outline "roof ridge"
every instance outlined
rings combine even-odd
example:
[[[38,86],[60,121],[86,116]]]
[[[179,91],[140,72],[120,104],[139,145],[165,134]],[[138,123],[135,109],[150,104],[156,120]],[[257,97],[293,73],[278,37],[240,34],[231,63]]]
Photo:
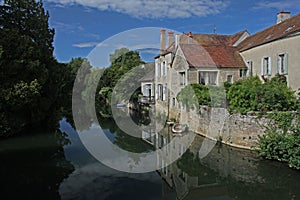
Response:
[[[286,36],[290,34],[300,30],[300,20],[295,20],[300,17],[300,13],[298,14],[293,16],[277,24],[275,24],[264,29],[248,37],[242,42],[238,45],[238,46],[241,52],[242,51],[261,45],[277,40]],[[287,30],[291,27],[293,27],[289,30]],[[296,29],[292,29],[296,27]]]

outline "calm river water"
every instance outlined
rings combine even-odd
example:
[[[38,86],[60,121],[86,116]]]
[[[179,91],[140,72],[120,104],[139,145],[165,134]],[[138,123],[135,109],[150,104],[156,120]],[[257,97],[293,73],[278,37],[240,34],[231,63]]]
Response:
[[[246,151],[221,145],[217,145],[204,159],[200,159],[197,153],[203,141],[203,137],[197,136],[189,150],[178,160],[167,168],[149,173],[139,174],[131,174],[117,171],[109,168],[95,160],[83,146],[76,132],[64,118],[60,123],[60,130],[55,133],[41,130],[33,130],[27,134],[0,141],[0,199],[113,199],[141,199],[145,200],[160,199],[195,199],[214,200],[245,199],[261,200],[270,199],[275,200],[300,199],[300,172],[290,169],[284,164],[259,159],[255,152]],[[133,149],[138,152],[154,150],[151,145],[141,140],[129,137],[117,128],[112,120],[102,120],[101,125],[106,135],[116,144],[123,148]]]

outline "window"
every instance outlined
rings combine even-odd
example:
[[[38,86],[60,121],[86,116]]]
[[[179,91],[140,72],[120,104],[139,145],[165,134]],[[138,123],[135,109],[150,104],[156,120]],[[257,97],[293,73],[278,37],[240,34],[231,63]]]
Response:
[[[199,72],[199,83],[205,85],[216,85],[217,83],[217,72]]]
[[[262,63],[261,74],[263,76],[269,75],[268,76],[272,75],[271,70],[271,58],[269,57],[265,57],[262,59]]]
[[[167,100],[168,96],[167,91],[168,93],[167,84],[165,84],[163,88],[163,100],[162,98],[163,101]]]
[[[163,100],[163,85],[162,84],[158,84],[158,98],[159,100]]]
[[[163,61],[162,66],[162,76],[166,76],[166,63],[167,62]]]
[[[247,76],[247,71],[249,70],[245,69],[240,69],[240,77],[243,78]]]
[[[180,78],[180,85],[182,86],[186,85],[186,79],[185,72],[179,72]]]
[[[233,75],[227,75],[227,82],[232,83],[233,81]]]
[[[278,73],[281,75],[287,74],[288,73],[287,62],[287,54],[279,54],[278,57],[278,65],[277,63],[278,69]]]
[[[253,76],[253,62],[251,61],[247,61],[247,68],[248,68],[247,72],[247,76]]]
[[[172,107],[175,107],[176,105],[176,99],[174,98],[172,98]]]

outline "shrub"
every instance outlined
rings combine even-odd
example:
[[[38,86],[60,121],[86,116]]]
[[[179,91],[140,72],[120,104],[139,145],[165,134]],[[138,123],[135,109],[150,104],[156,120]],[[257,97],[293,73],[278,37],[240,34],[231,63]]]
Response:
[[[231,112],[238,112],[244,114],[250,111],[260,111],[264,112],[271,111],[289,111],[297,109],[297,101],[293,91],[287,86],[285,78],[282,76],[278,75],[273,78],[264,84],[260,81],[259,77],[248,77],[250,78],[240,80],[230,86],[227,93],[227,97],[229,101],[230,106],[229,107]]]
[[[275,112],[267,116],[272,119],[273,119],[275,123],[270,124],[267,128],[265,135],[259,137],[258,146],[259,147],[258,151],[261,156],[267,159],[278,160],[278,161],[287,162],[289,166],[296,169],[300,169],[300,125],[298,116],[294,115],[290,112]]]

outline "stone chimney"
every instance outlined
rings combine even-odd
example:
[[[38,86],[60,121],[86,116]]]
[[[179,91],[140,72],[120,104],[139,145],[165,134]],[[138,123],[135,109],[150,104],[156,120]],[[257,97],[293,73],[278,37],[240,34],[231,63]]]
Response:
[[[286,20],[287,18],[288,20],[291,16],[291,14],[292,13],[288,12],[282,10],[278,13],[277,14],[277,24],[278,24]]]
[[[176,34],[175,37],[175,47],[177,47],[180,43],[180,34]]]
[[[160,52],[161,54],[165,53],[166,47],[166,31],[163,27],[161,30],[160,43]]]
[[[174,32],[170,31],[168,33],[168,43],[167,47],[170,47],[174,42]]]
[[[193,44],[193,34],[194,33],[190,32],[187,34],[188,38],[188,44]]]

